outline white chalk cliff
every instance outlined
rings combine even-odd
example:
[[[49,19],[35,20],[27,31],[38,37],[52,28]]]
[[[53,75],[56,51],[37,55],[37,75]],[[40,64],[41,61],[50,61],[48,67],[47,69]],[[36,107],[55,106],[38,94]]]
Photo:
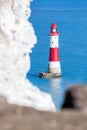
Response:
[[[31,1],[29,0],[0,0],[0,96],[5,96],[8,102],[14,104],[22,105],[26,106],[30,106],[41,110],[49,110],[54,111],[55,109],[54,102],[53,104],[52,99],[50,95],[42,92],[36,87],[31,84],[26,78],[26,75],[28,71],[30,68],[30,60],[29,53],[30,53],[32,48],[36,42],[36,37],[31,23],[27,22],[29,21],[27,20],[31,13],[30,6]]]

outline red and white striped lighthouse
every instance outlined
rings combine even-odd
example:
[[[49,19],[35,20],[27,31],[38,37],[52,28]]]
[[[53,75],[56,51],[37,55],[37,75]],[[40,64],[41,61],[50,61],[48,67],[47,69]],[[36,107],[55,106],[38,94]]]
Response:
[[[55,73],[53,74],[58,73],[60,76],[61,74],[60,60],[59,51],[59,32],[57,32],[57,27],[56,23],[53,23],[51,26],[50,39],[50,46],[49,59],[48,69],[48,73]]]
[[[57,26],[54,22],[51,26],[50,39],[50,45],[49,58],[48,71],[47,72],[43,72],[39,73],[39,77],[44,78],[54,78],[62,76],[61,75],[60,59],[59,52],[59,32],[57,32]]]

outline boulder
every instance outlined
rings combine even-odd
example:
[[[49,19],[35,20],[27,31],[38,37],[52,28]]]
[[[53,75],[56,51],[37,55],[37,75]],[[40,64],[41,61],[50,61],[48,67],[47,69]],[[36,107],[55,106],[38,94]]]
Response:
[[[87,130],[87,115],[86,113],[82,111],[82,112],[70,110],[66,110],[54,112],[40,111],[33,108],[20,106],[16,105],[12,105],[7,103],[5,98],[1,97],[0,100],[0,130]]]
[[[62,109],[66,109],[64,108],[68,109],[67,108],[71,109],[75,109],[87,111],[87,86],[77,86],[75,87],[71,87],[66,91],[65,98],[63,105],[62,104]]]

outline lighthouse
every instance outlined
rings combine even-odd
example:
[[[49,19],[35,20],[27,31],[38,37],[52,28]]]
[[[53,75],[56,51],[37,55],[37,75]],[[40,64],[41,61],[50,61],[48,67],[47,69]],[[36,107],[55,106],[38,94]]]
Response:
[[[59,47],[59,32],[57,31],[57,27],[56,23],[54,23],[51,25],[50,34],[50,44],[49,55],[48,70],[47,72],[43,72],[38,75],[42,78],[51,78],[60,77],[61,75],[61,69],[60,62]]]
[[[50,73],[54,73],[55,74],[56,73],[61,74],[60,60],[59,51],[59,32],[57,30],[57,26],[54,22],[51,27],[50,38],[50,46],[49,59],[48,72]]]

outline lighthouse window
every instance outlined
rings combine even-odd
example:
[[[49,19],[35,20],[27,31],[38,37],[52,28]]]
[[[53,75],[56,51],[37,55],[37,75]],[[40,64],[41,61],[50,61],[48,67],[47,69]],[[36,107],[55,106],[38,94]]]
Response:
[[[53,40],[52,43],[54,43]]]
[[[56,29],[54,28],[52,28],[52,32],[56,32]]]
[[[55,39],[57,38],[56,36]]]

